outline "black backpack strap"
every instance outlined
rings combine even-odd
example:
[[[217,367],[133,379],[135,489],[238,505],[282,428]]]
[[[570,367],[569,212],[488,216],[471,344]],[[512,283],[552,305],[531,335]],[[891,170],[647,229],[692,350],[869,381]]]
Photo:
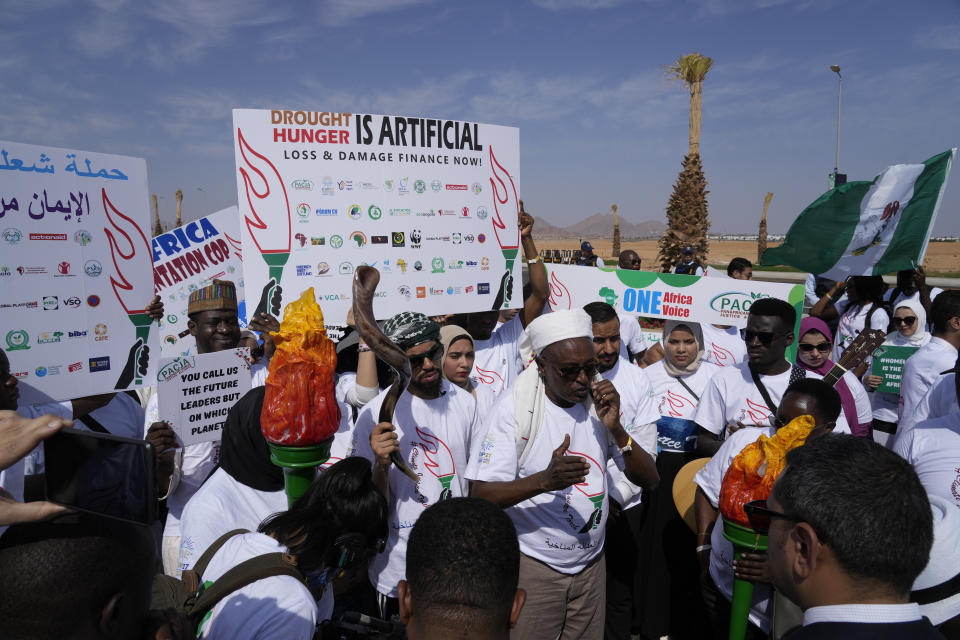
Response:
[[[223,534],[206,549],[191,569],[196,575],[198,579],[202,580],[203,574],[212,558],[230,538],[250,532],[244,529],[236,529]],[[188,591],[196,591],[199,585],[191,589],[188,584]]]
[[[699,403],[700,398],[684,380],[680,377],[673,376],[685,389],[693,396],[695,400]]]
[[[103,434],[111,434],[111,432],[98,421],[88,414],[81,417],[79,419],[87,428],[94,432],[97,432]]]
[[[306,586],[306,582],[303,576],[297,568],[293,557],[286,553],[276,552],[253,557],[230,569],[201,593],[195,602],[190,612],[191,619],[196,623],[221,600],[235,591],[261,579],[275,576],[286,575],[294,578]]]
[[[773,402],[765,386],[757,373],[752,366],[748,364],[749,369],[754,383],[756,387],[759,391],[764,401],[770,410],[772,414],[776,414],[777,407]]]

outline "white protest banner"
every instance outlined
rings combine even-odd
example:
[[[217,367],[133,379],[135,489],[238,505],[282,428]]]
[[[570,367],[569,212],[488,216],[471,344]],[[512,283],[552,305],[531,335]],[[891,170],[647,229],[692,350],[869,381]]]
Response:
[[[312,111],[234,110],[234,134],[241,230],[248,257],[243,267],[251,307],[278,312],[310,286],[315,286],[327,322],[343,325],[351,303],[353,271],[361,264],[379,269],[382,278],[374,302],[375,315],[382,319],[409,308],[433,315],[517,306],[521,288],[518,220],[519,166],[519,131],[515,128],[452,120]],[[283,290],[282,300],[273,299],[277,282]]]
[[[755,300],[767,297],[779,298],[791,304],[797,312],[797,332],[802,311],[804,289],[802,285],[724,278],[566,265],[548,264],[549,301],[553,309],[581,308],[590,302],[599,301],[607,302],[619,312],[643,317],[681,320],[744,327],[751,307]],[[795,344],[787,351],[792,360]]]
[[[212,353],[161,359],[156,378],[159,414],[170,422],[182,445],[186,446],[207,441],[219,441],[221,437],[221,427],[230,409],[251,387],[249,348],[235,348]]]
[[[25,393],[23,402],[61,400],[139,386],[153,379],[160,348],[157,334],[145,309],[154,295],[153,289],[145,160],[136,158],[0,141],[0,245],[0,339]]]
[[[164,317],[160,322],[161,347],[163,358],[196,353],[196,344],[187,327],[187,313],[188,299],[191,292],[208,284],[215,279],[231,280],[236,286],[241,319],[245,317],[244,302],[244,286],[238,208],[232,206],[152,238],[155,290],[165,304]]]

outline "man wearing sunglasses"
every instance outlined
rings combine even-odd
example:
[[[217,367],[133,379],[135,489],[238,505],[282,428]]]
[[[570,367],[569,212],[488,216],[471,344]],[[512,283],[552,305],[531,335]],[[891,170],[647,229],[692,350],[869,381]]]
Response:
[[[389,535],[385,553],[377,555],[370,567],[370,579],[377,591],[381,617],[387,619],[398,612],[397,583],[404,578],[407,540],[412,526],[427,507],[447,498],[467,495],[467,485],[462,476],[476,425],[476,402],[470,393],[448,382],[442,375],[442,346],[439,340],[439,325],[419,312],[402,312],[389,319],[383,326],[384,334],[405,351],[410,361],[412,378],[397,402],[392,422],[378,422],[381,407],[388,391],[383,391],[359,413],[354,432],[354,455],[360,455],[374,463],[373,478],[387,498],[389,509]],[[398,451],[420,481],[414,482],[390,463],[390,455]]]
[[[694,479],[698,487],[695,498],[695,512],[697,524],[697,552],[701,566],[701,583],[703,595],[717,637],[725,637],[729,624],[729,614],[735,576],[756,582],[751,612],[747,638],[764,637],[759,632],[768,633],[770,628],[770,588],[766,554],[758,553],[744,554],[739,562],[734,563],[732,544],[722,535],[722,526],[717,526],[719,497],[723,479],[736,456],[749,444],[756,441],[761,434],[771,436],[780,428],[801,415],[810,415],[816,424],[806,441],[813,440],[833,430],[842,408],[840,397],[836,391],[821,380],[804,379],[792,383],[785,392],[770,426],[744,428],[731,435]]]
[[[960,290],[951,290],[938,295],[932,304],[929,319],[933,326],[932,339],[912,355],[904,365],[901,384],[901,400],[898,433],[904,433],[914,426],[918,417],[930,415],[927,396],[933,386],[942,378],[941,373],[954,367],[960,347]]]
[[[638,253],[635,250],[627,249],[620,253],[618,261],[618,269],[637,270],[641,270],[641,259]]]
[[[803,627],[788,636],[793,640],[807,640],[833,638],[908,639],[935,639],[944,637],[921,614],[919,605],[911,600],[911,588],[927,563],[934,537],[931,505],[914,469],[904,460],[870,439],[832,433],[787,453],[787,464],[779,477],[764,508],[751,508],[754,525],[768,530],[769,570],[776,588],[804,610]]]
[[[609,504],[606,466],[611,457],[630,482],[645,488],[654,488],[659,480],[654,460],[638,443],[635,427],[621,421],[621,398],[611,381],[599,378],[590,316],[581,309],[551,312],[534,320],[527,329],[537,360],[520,375],[512,392],[499,399],[484,424],[485,437],[472,448],[466,476],[471,482],[471,496],[488,500],[506,508],[518,531],[520,546],[520,586],[529,594],[515,631],[517,637],[550,640],[559,637],[602,638],[604,633],[605,571],[603,552]]]
[[[784,356],[785,350],[794,341],[795,309],[785,301],[773,298],[762,298],[755,301],[750,309],[746,328],[740,332],[747,350],[747,361],[725,367],[711,379],[700,401],[694,419],[698,426],[698,452],[702,455],[712,455],[718,450],[723,439],[743,426],[770,426],[769,417],[774,413],[784,391],[793,377],[802,377],[802,371],[794,372]]]

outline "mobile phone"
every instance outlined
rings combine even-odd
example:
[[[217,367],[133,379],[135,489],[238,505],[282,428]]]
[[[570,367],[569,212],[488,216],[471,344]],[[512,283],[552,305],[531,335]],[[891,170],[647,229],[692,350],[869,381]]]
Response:
[[[44,441],[45,469],[45,492],[46,500],[77,510],[144,525],[151,525],[157,519],[156,472],[156,451],[151,443],[141,440],[69,428],[65,428]]]

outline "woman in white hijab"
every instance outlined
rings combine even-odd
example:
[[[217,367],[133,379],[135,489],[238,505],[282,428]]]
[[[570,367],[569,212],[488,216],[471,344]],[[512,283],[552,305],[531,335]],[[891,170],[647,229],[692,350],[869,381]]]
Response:
[[[926,330],[926,313],[919,301],[905,300],[900,303],[894,311],[893,320],[894,331],[888,334],[883,346],[909,347],[918,349],[929,342],[931,337]],[[897,393],[875,391],[883,382],[883,376],[868,371],[863,380],[865,386],[870,393],[873,410],[873,434],[876,441],[886,446],[891,446],[897,426],[899,402],[899,397]]]
[[[703,360],[704,344],[701,327],[698,323],[667,320],[664,325],[662,344],[665,358],[643,369],[652,387],[653,401],[662,417],[658,421],[658,446],[657,469],[661,479],[659,489],[642,494],[646,512],[640,535],[638,564],[645,569],[638,578],[638,599],[642,604],[643,615],[642,636],[658,638],[668,635],[683,637],[703,637],[706,632],[696,626],[706,615],[698,616],[692,606],[699,599],[697,577],[699,570],[697,556],[690,551],[696,546],[696,538],[679,516],[672,499],[672,486],[678,470],[694,456],[696,426],[693,420],[699,400],[712,376],[722,370],[721,366]]]

